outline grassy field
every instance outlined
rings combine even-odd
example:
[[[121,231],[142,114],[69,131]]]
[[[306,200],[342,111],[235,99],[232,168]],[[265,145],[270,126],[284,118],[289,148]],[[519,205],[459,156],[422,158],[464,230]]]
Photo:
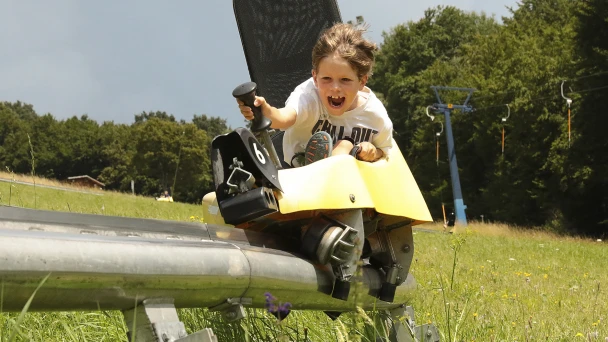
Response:
[[[605,242],[558,236],[536,230],[522,230],[500,225],[471,223],[464,234],[444,234],[437,225],[424,225],[439,233],[415,232],[415,259],[412,270],[418,284],[415,299],[409,304],[415,308],[417,324],[434,322],[440,330],[443,341],[608,341],[608,271],[608,250]],[[375,314],[359,312],[347,313],[334,322],[320,312],[294,311],[281,323],[262,310],[249,310],[249,316],[238,323],[224,324],[217,314],[202,309],[180,310],[180,315],[190,333],[210,326],[221,341],[375,341],[374,335],[382,335],[382,328],[372,325]],[[178,203],[162,203],[150,198],[108,192],[89,194],[0,182],[0,204],[42,209],[108,215],[142,217],[189,221],[201,216],[200,206]],[[125,326],[120,312],[27,313],[21,321],[18,313],[0,313],[0,341],[127,341]]]

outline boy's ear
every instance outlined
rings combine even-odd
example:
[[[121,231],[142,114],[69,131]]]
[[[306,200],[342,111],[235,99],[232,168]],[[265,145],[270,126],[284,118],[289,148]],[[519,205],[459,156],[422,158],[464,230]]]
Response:
[[[316,70],[312,69],[311,73],[312,75],[315,86],[319,86],[317,84],[317,77]]]
[[[358,90],[362,90],[365,86],[368,80],[368,75],[364,75],[361,79],[360,82],[361,82],[360,89]]]

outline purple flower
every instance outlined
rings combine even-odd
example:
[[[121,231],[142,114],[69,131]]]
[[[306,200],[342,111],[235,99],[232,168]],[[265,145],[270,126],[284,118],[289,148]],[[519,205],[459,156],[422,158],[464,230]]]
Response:
[[[290,302],[276,304],[275,301],[277,300],[271,293],[267,292],[264,294],[265,298],[265,307],[270,314],[274,315],[277,319],[282,320],[290,313],[290,309],[292,306]]]

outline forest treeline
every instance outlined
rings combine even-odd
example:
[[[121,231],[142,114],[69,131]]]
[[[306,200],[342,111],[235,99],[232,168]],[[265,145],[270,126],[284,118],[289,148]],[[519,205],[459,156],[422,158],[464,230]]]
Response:
[[[436,118],[432,122],[424,109],[438,102],[431,85],[476,88],[470,101],[474,111],[467,113],[454,111],[451,117],[463,195],[468,217],[527,226],[546,226],[552,229],[576,234],[603,235],[608,225],[608,141],[606,134],[608,119],[605,102],[608,98],[608,2],[604,0],[521,0],[502,21],[479,13],[464,12],[454,7],[429,8],[420,20],[399,25],[386,32],[369,85],[382,98],[394,123],[396,140],[412,171],[435,218],[442,219],[442,202],[451,210],[452,196],[445,133],[437,138],[443,116],[430,110]],[[38,115],[28,103],[0,103],[0,166],[14,172],[31,173],[33,149],[36,174],[61,180],[74,175],[87,174],[105,183],[107,189],[130,191],[130,181],[135,180],[136,193],[153,196],[173,184],[175,200],[197,202],[212,188],[209,152],[212,137],[230,130],[222,118],[195,115],[192,122],[178,121],[166,112],[146,112],[136,115],[133,124],[98,123],[85,116],[56,121],[52,114]],[[443,102],[458,104],[465,100],[465,92],[441,92]],[[565,96],[572,99],[570,121],[567,103],[560,92],[563,83]],[[502,129],[506,134],[502,153]],[[439,159],[436,154],[436,141],[439,145]]]
[[[475,111],[467,113],[454,111],[451,116],[462,191],[468,218],[478,220],[482,218],[525,226],[547,226],[557,230],[596,235],[603,235],[608,225],[608,115],[605,104],[608,99],[608,0],[523,0],[500,22],[483,14],[467,13],[452,7],[442,7],[426,10],[424,18],[395,27],[386,34],[370,85],[373,90],[382,94],[396,131],[395,137],[414,174],[434,217],[442,218],[442,201],[451,211],[452,197],[445,131],[439,138],[439,163],[436,156],[436,132],[440,132],[443,114],[430,112],[437,117],[432,122],[425,112],[425,107],[438,103],[432,85],[476,88],[470,102]],[[462,91],[441,92],[443,103],[462,104],[467,94]],[[561,85],[564,80],[564,96],[572,99],[569,140],[568,106],[561,94]],[[505,131],[504,155],[502,151],[502,127]]]
[[[33,173],[42,177],[64,180],[71,176],[88,175],[104,183],[105,189],[131,192],[131,180],[133,180],[136,194],[148,196],[158,195],[163,191],[169,189],[176,200],[195,203],[200,202],[205,193],[213,190],[210,162],[210,148],[212,137],[229,132],[225,119],[203,115],[194,115],[191,122],[177,121],[174,116],[165,112],[143,112],[134,116],[134,123],[129,125],[106,122],[100,124],[85,115],[57,121],[51,114],[38,115],[30,104],[0,102],[0,163],[4,171],[28,174]]]

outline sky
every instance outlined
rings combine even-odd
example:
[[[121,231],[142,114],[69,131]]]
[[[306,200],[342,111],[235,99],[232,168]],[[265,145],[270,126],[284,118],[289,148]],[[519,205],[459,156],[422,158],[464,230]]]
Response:
[[[1,0],[0,8],[0,101],[14,102],[19,101],[31,104],[39,115],[50,113],[58,120],[85,114],[98,122],[133,123],[134,115],[146,111],[163,111],[190,122],[194,114],[221,117],[233,128],[245,125],[231,92],[237,85],[250,80],[237,28],[231,1],[201,0],[162,1],[140,0],[123,1],[119,0],[95,1],[67,0],[42,1],[24,0]],[[378,44],[382,44],[382,34],[399,24],[420,20],[425,9],[439,5],[451,5],[466,11],[484,12],[497,18],[510,15],[508,7],[517,8],[517,0],[337,0],[343,21],[353,20],[361,14],[370,27],[367,37]]]

